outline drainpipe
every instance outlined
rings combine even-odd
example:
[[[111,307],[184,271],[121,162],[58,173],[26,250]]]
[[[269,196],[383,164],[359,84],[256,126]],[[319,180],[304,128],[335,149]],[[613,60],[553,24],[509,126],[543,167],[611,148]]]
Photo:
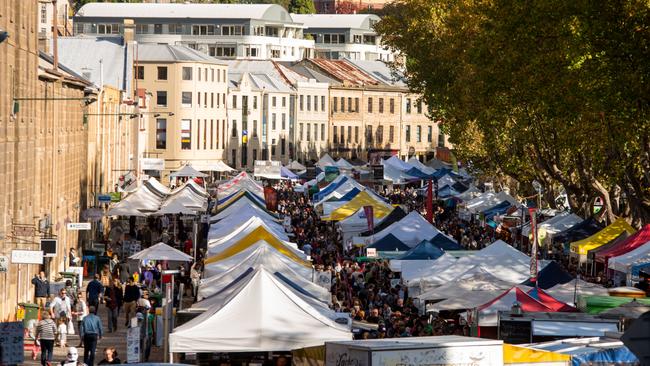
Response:
[[[53,10],[53,64],[53,68],[56,72],[58,69],[58,21],[57,0],[52,0]]]

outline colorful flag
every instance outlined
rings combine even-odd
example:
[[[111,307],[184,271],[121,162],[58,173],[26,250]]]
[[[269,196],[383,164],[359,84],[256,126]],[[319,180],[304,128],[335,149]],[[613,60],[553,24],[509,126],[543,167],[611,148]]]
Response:
[[[427,191],[427,197],[426,208],[427,214],[426,218],[429,223],[433,223],[433,187],[432,189],[433,184],[432,180],[428,180]]]

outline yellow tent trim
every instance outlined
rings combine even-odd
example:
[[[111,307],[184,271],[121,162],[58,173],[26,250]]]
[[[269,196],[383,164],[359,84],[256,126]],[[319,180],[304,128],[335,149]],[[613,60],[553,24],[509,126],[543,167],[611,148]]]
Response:
[[[212,263],[226,259],[248,248],[262,239],[281,253],[295,262],[311,269],[311,263],[298,256],[295,252],[262,226],[260,226],[252,231],[236,243],[230,246],[220,253],[210,257],[205,260],[205,264]]]
[[[530,363],[543,362],[564,362],[570,361],[572,356],[553,352],[512,345],[508,344],[503,344],[503,360],[504,364]]]
[[[356,211],[365,206],[373,206],[373,216],[379,220],[389,214],[392,210],[392,207],[371,196],[365,191],[363,191],[358,194],[350,201],[332,211],[328,217],[323,217],[322,220],[330,220],[337,221],[345,219],[355,213]]]
[[[600,231],[589,237],[572,243],[570,245],[571,252],[580,255],[586,255],[588,251],[599,247],[615,239],[624,232],[631,234],[635,233],[637,231],[632,227],[623,219],[619,218],[611,224]]]

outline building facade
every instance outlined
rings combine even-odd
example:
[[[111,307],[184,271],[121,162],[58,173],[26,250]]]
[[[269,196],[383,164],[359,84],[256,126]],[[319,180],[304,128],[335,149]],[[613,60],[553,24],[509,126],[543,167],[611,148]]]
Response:
[[[371,14],[291,14],[294,20],[304,24],[306,37],[314,40],[316,57],[332,59],[368,60],[394,61],[394,54],[381,44],[381,36],[375,32],[374,27],[381,19],[377,15]]]
[[[184,45],[215,57],[225,59],[271,59],[281,61],[293,61],[313,56],[314,41],[304,38],[302,24],[295,22],[287,11],[279,5],[267,4],[181,4],[115,3],[91,3],[83,6],[74,17],[74,35],[89,35],[107,37],[120,37],[124,32],[124,20],[132,20],[135,24],[135,40],[142,43],[164,43],[172,45]]]
[[[167,182],[169,173],[188,163],[199,170],[211,170],[211,166],[221,160],[225,160],[227,121],[226,106],[228,89],[227,66],[215,59],[187,47],[156,44],[139,44],[134,67],[136,90],[145,90],[152,94],[149,109],[150,117],[146,127],[145,157],[164,159],[164,170],[158,178]],[[148,175],[157,176],[157,171],[146,171]]]
[[[71,36],[73,31],[72,20],[72,16],[73,8],[69,0],[38,0],[38,33],[39,49],[45,52],[51,52],[51,44],[53,36],[54,14],[55,5],[56,7],[58,36]]]
[[[65,259],[70,248],[76,248],[83,233],[66,229],[67,223],[79,222],[81,212],[85,209],[86,185],[87,128],[83,116],[88,110],[87,106],[96,96],[86,90],[92,85],[82,78],[38,51],[38,3],[34,1],[8,0],[0,3],[0,27],[9,33],[9,37],[0,44],[0,86],[0,125],[0,181],[4,190],[0,205],[0,255],[9,257],[10,262],[7,275],[0,278],[0,288],[4,301],[0,302],[0,319],[13,319],[17,302],[33,302],[33,287],[29,280],[43,268],[51,278],[66,267]],[[39,250],[41,237],[57,238],[57,254],[44,260],[44,265],[11,262],[12,250]]]

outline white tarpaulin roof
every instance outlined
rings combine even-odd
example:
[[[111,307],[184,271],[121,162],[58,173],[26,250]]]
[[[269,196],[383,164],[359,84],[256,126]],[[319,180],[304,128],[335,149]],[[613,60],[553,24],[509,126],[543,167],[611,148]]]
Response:
[[[429,240],[441,232],[437,229],[416,211],[412,211],[406,216],[400,220],[390,225],[378,233],[376,233],[370,237],[371,242],[375,242],[383,238],[388,234],[392,234],[409,247],[413,247],[420,243],[423,240]],[[362,237],[360,240],[355,240],[355,242],[359,241],[363,243],[365,238]]]
[[[220,220],[227,218],[239,213],[248,217],[258,216],[266,221],[270,221],[277,220],[274,216],[256,204],[252,202],[249,198],[244,196],[236,202],[231,204],[225,209],[219,212],[218,214],[211,217],[211,221]]]
[[[128,258],[136,260],[158,260],[177,261],[190,262],[194,258],[164,243],[160,242],[133,255]]]
[[[633,265],[646,263],[650,262],[650,240],[644,244],[638,247],[633,250],[619,256],[610,258],[608,262],[608,267],[617,271],[627,273]]]
[[[246,190],[257,195],[262,198],[264,198],[263,188],[260,184],[255,181],[244,171],[240,173],[229,181],[220,184],[217,188],[218,194],[218,198],[221,199],[229,196],[236,192],[242,190]]]
[[[150,177],[147,181],[147,183],[151,185],[153,188],[159,192],[164,195],[167,195],[171,193],[171,189],[170,188],[165,186],[161,183],[155,178],[154,177]]]
[[[362,207],[353,214],[342,220],[337,223],[340,228],[342,232],[356,232],[360,233],[365,231],[369,229],[368,224],[367,218],[365,214],[364,208]]]
[[[334,164],[338,167],[342,169],[352,169],[353,167],[353,165],[349,163],[349,162],[342,158],[341,158]]]
[[[275,220],[269,220],[248,212],[237,212],[216,223],[210,225],[208,236],[208,240],[221,238],[237,230],[244,225],[248,225],[251,219],[258,219],[266,224],[269,230],[275,234],[280,238],[288,239],[283,226]]]
[[[481,192],[477,187],[473,186],[471,186],[464,192],[455,197],[464,202],[469,201],[475,198],[479,195],[481,194]]]
[[[504,281],[496,277],[481,267],[476,267],[473,271],[455,280],[443,285],[424,292],[416,297],[422,300],[437,300],[461,297],[466,297],[468,292],[479,291],[504,291],[512,287],[513,283],[508,281]]]
[[[118,207],[125,202],[127,202],[134,208],[144,211],[157,211],[162,203],[163,198],[156,193],[152,192],[147,185],[140,185],[135,191],[131,193],[125,198],[114,206]]]
[[[408,161],[407,163],[418,169],[424,173],[429,175],[434,174],[436,170],[435,169],[428,166],[419,161],[416,157],[411,157]]]
[[[235,170],[219,159],[218,161],[211,161],[207,162],[204,164],[200,164],[194,163],[193,167],[197,170],[202,171],[224,172],[228,172],[233,171]]]
[[[337,323],[320,313],[318,309],[309,304],[266,270],[261,267],[240,291],[227,300],[220,306],[215,306],[191,321],[175,329],[170,336],[170,352],[184,352],[256,352],[285,351],[314,346],[322,345],[326,342],[348,340],[353,339],[349,327]]]
[[[538,232],[545,231],[546,234],[554,234],[565,230],[583,221],[580,217],[574,214],[566,212],[563,212],[543,222],[538,224]],[[531,231],[531,226],[528,224],[522,228],[522,234],[526,237],[530,235]]]
[[[410,169],[414,167],[400,159],[396,156],[391,156],[391,157],[387,159],[382,161],[382,165],[387,166],[391,166],[396,168],[401,171],[411,170]]]
[[[576,279],[564,284],[559,284],[548,289],[545,292],[558,300],[566,303],[572,305],[575,303],[574,298],[577,302],[578,296],[609,296],[608,290],[603,286],[585,281],[580,279]]]
[[[474,213],[483,211],[492,207],[504,201],[508,201],[513,205],[519,205],[519,203],[511,196],[504,192],[495,193],[487,192],[473,199],[466,202],[465,206],[467,210]]]
[[[207,208],[207,197],[203,196],[200,191],[197,190],[196,187],[187,184],[175,189],[163,204],[163,206],[175,202],[180,204],[186,207],[191,208],[198,210],[205,211]]]
[[[453,266],[457,260],[454,256],[446,253],[440,257],[425,266],[419,266],[409,265],[401,267],[401,275],[404,282],[408,284],[412,281],[425,277],[431,276],[449,267]]]
[[[207,177],[208,175],[204,173],[202,173],[195,169],[189,164],[186,164],[178,170],[173,173],[170,174],[170,178],[179,177]]]
[[[445,186],[451,186],[455,184],[456,182],[456,180],[449,174],[447,174],[438,179],[437,184],[438,182],[438,187],[441,188]]]
[[[277,258],[299,275],[306,279],[313,277],[313,268],[304,266],[295,262],[290,258],[282,254],[274,247],[265,241],[261,239],[249,247],[230,257],[222,260],[210,263],[206,263],[204,273],[207,279],[213,276],[221,275],[230,269],[242,263],[250,263],[255,264],[257,260],[262,260],[261,255],[271,252],[281,255]]]
[[[323,169],[326,167],[331,166],[336,166],[336,162],[334,160],[330,155],[326,153],[327,154],[323,155],[315,165]]]
[[[270,272],[274,274],[278,273],[299,288],[314,298],[328,304],[331,300],[331,296],[329,291],[323,287],[311,282],[311,276],[305,277],[305,267],[296,264],[280,253],[270,245],[258,245],[252,250],[247,252],[248,256],[223,273],[202,280],[198,292],[198,299],[202,300],[218,293],[235,280],[251,268],[255,268],[259,266],[263,266]]]
[[[280,161],[274,161],[256,160],[254,163],[254,177],[261,177],[269,179],[282,179],[281,172],[282,165]]]
[[[285,166],[285,167],[290,170],[301,171],[306,170],[306,167],[297,161],[295,159]]]
[[[150,215],[158,215],[175,214],[192,215],[196,215],[196,211],[184,205],[179,201],[172,200],[163,204],[160,209]]]
[[[227,235],[222,237],[208,238],[208,254],[213,255],[236,243],[246,236],[253,232],[255,230],[261,227],[265,230],[270,233],[281,241],[288,242],[289,239],[286,233],[277,232],[274,228],[266,224],[264,221],[257,217],[252,217]],[[297,245],[293,243],[286,243],[284,244],[297,249]]]
[[[146,214],[140,211],[132,204],[128,201],[121,201],[116,204],[110,208],[107,214],[109,216],[147,216]]]

